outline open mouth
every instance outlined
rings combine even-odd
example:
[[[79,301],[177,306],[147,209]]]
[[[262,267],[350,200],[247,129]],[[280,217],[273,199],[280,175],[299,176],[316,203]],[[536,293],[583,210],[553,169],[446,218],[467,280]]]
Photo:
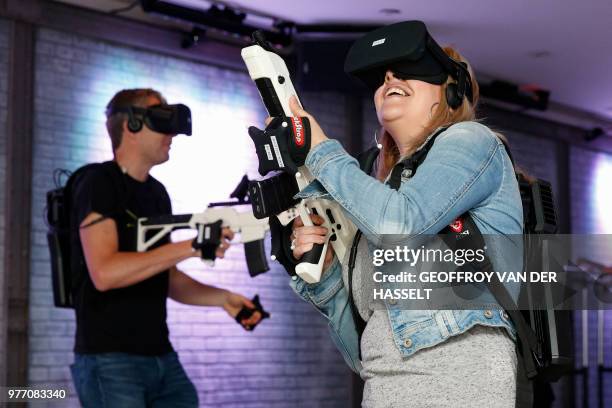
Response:
[[[385,93],[385,97],[396,96],[409,96],[409,93],[406,91],[398,87],[390,87]]]

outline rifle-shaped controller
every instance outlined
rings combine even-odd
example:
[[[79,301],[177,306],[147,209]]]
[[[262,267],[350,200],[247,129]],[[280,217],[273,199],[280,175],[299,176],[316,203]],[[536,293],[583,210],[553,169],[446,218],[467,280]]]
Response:
[[[310,284],[320,281],[324,259],[330,241],[339,259],[343,259],[356,232],[355,226],[346,216],[342,208],[334,201],[323,199],[302,200],[297,203],[290,198],[299,190],[303,190],[314,178],[304,164],[296,169],[288,168],[283,158],[284,152],[279,140],[273,136],[268,139],[264,137],[259,140],[254,139],[260,160],[260,175],[266,173],[262,158],[275,161],[275,167],[289,173],[251,184],[249,188],[255,216],[259,217],[270,216],[270,223],[272,227],[272,258],[278,259],[282,256],[274,226],[276,222],[271,215],[276,215],[283,227],[299,214],[305,226],[313,225],[308,214],[315,213],[324,219],[323,226],[329,230],[325,244],[315,244],[313,249],[304,255],[300,263],[295,266],[295,273]],[[260,33],[256,32],[253,36],[255,44],[242,49],[241,55],[248,69],[251,78],[256,84],[268,113],[276,121],[282,121],[281,127],[293,126],[297,144],[303,143],[302,123],[293,118],[289,105],[289,97],[297,95],[284,60],[270,47]],[[295,176],[295,181],[287,177],[288,174]]]
[[[211,203],[204,212],[195,214],[169,215],[142,218],[138,218],[137,247],[138,252],[145,251],[173,230],[182,229],[196,229],[198,233],[196,240],[198,248],[202,248],[202,259],[209,264],[214,264],[215,254],[217,248],[221,242],[221,229],[228,226],[234,233],[240,234],[240,240],[244,245],[246,259],[250,275],[255,276],[269,270],[263,240],[269,228],[268,218],[259,219],[255,218],[252,211],[239,212],[231,206],[251,204],[246,198],[248,186],[246,175],[231,196],[238,200],[225,202]]]

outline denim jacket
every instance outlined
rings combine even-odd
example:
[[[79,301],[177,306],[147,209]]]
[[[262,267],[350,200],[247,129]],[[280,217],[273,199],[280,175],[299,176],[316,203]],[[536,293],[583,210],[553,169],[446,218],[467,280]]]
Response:
[[[462,214],[469,211],[482,234],[522,235],[523,218],[521,199],[513,167],[502,143],[489,128],[476,122],[461,122],[450,127],[437,137],[426,158],[412,178],[404,180],[397,191],[360,170],[358,162],[346,153],[338,141],[328,139],[310,150],[305,164],[317,180],[297,195],[301,198],[328,198],[338,202],[367,239],[370,247],[379,245],[388,234],[436,234]],[[515,330],[506,313],[491,296],[492,308],[485,310],[397,310],[387,302],[387,309],[395,343],[402,355],[407,357],[421,349],[434,346],[453,336],[463,333],[478,324],[506,328],[511,337],[515,338]],[[328,320],[332,338],[349,366],[357,373],[360,369],[358,337],[348,300],[348,290],[343,282],[341,261],[336,259],[324,273],[320,282],[311,285],[294,276],[290,283],[294,291],[305,300],[313,304]],[[522,267],[522,256],[493,247],[486,250],[496,268],[517,271]],[[518,285],[508,288],[514,296],[518,296]]]

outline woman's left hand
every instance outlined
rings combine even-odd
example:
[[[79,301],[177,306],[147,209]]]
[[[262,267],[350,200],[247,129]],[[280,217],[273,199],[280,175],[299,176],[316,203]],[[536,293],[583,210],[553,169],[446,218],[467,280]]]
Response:
[[[311,138],[311,150],[318,144],[329,139],[327,137],[314,117],[304,110],[300,105],[295,96],[291,96],[289,103],[290,108],[292,112],[293,116],[300,117],[306,117],[310,120]]]

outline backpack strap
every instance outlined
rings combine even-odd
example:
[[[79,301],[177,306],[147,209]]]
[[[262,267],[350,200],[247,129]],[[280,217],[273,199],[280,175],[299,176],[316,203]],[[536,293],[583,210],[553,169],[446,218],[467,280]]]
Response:
[[[78,182],[82,181],[84,175],[89,171],[95,168],[99,168],[104,172],[109,175],[113,172],[116,172],[122,180],[121,186],[117,186],[117,192],[123,198],[114,211],[109,214],[104,214],[83,227],[88,227],[103,221],[113,215],[117,215],[125,211],[129,214],[127,204],[129,200],[129,193],[130,193],[125,175],[116,161],[108,161],[100,163],[92,163],[85,165],[78,169],[71,175],[66,184],[67,197],[71,200],[72,198],[72,191]]]
[[[65,194],[64,196],[68,204],[66,207],[67,215],[65,227],[68,234],[74,234],[79,235],[80,225],[71,225],[70,215],[72,212],[72,204],[74,197],[74,192],[79,183],[83,182],[88,172],[94,170],[99,169],[106,174],[110,175],[114,172],[122,173],[120,168],[115,161],[97,162],[84,165],[73,172],[68,179],[64,188]],[[127,210],[128,193],[129,193],[127,182],[124,175],[121,173],[122,181],[121,186],[116,186],[116,192],[124,191],[123,199],[114,210],[109,214],[103,214],[85,226],[88,227],[103,221],[110,216]],[[73,272],[71,262],[67,266],[68,270],[67,272],[68,277],[73,282],[71,283],[73,290],[80,284],[82,277]],[[67,259],[72,258],[76,254],[67,254]],[[84,257],[81,257],[80,262],[84,263]],[[80,250],[82,253],[82,246]]]
[[[89,163],[79,168],[72,173],[69,177],[64,187],[64,195],[66,202],[65,206],[66,214],[66,227],[68,230],[70,223],[70,215],[72,212],[72,208],[73,192],[78,183],[82,181],[83,177],[91,170],[98,168],[103,164],[99,163]],[[94,223],[100,221],[96,220]]]
[[[397,164],[393,168],[387,184],[393,189],[398,190],[401,185],[402,177],[409,178],[413,177],[416,172],[418,167],[425,159],[429,151],[433,145],[438,135],[445,131],[448,127],[443,127],[430,137],[423,147],[408,158],[403,160]],[[353,240],[349,256],[348,273],[348,299],[356,329],[358,334],[358,343],[361,344],[361,338],[367,324],[360,316],[355,303],[353,293],[353,274],[359,242],[363,234],[359,229]],[[369,175],[378,153],[373,150],[379,150],[376,146],[360,155],[360,160],[361,169]],[[361,349],[359,345],[359,357],[361,360]]]
[[[503,283],[498,278],[494,273],[494,279],[486,285],[488,289],[513,322],[517,332],[518,344],[527,377],[532,380],[537,374],[537,369],[534,359],[541,352],[538,340],[534,332],[517,306],[514,300]],[[451,250],[485,248],[485,242],[481,232],[470,214],[467,212],[457,219],[461,222],[453,225],[462,225],[458,228],[452,228],[448,226],[441,231],[442,239]],[[485,254],[484,259],[480,262],[474,261],[468,264],[475,271],[494,271],[493,265],[489,257]]]

